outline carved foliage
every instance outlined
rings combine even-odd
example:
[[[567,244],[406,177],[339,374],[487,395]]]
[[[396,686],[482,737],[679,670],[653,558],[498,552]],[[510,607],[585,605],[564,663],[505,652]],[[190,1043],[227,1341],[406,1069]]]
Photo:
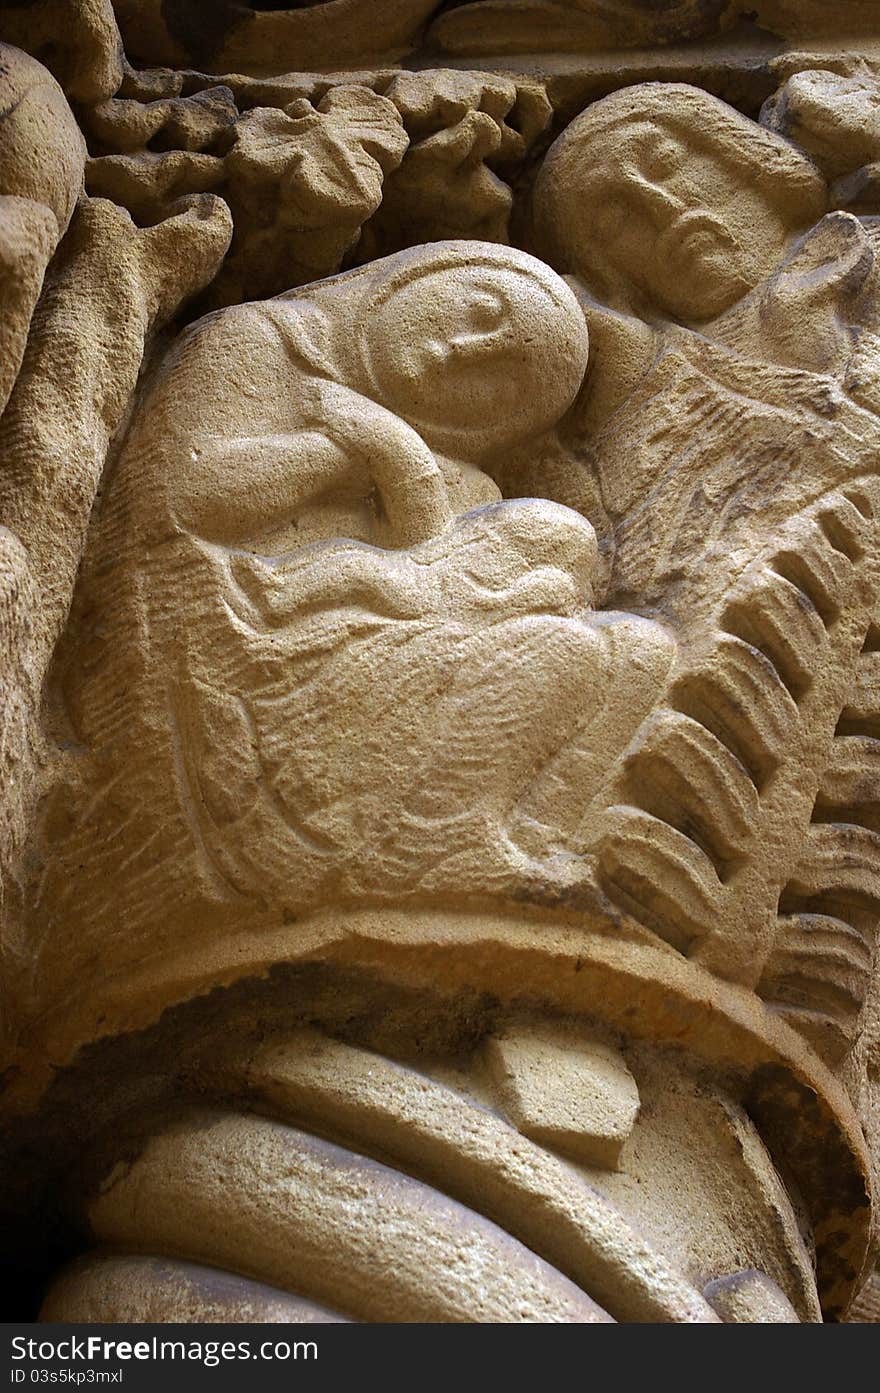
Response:
[[[384,255],[410,245],[451,237],[466,237],[507,243],[513,195],[504,176],[510,179],[551,117],[551,108],[541,84],[442,69],[424,73],[401,73],[394,78],[385,93],[399,110],[411,142],[400,168],[388,180],[382,205],[365,232],[363,254]]]
[[[880,560],[874,515],[876,489],[873,484],[830,494],[792,520],[775,549],[751,563],[724,605],[715,638],[687,661],[672,686],[668,706],[656,712],[624,766],[619,807],[612,809],[599,854],[599,877],[607,892],[682,952],[693,952],[725,974],[756,980],[767,952],[772,956],[760,990],[770,997],[790,945],[783,943],[797,908],[816,914],[825,891],[831,904],[835,883],[833,841],[847,842],[847,855],[837,861],[841,901],[855,896],[868,912],[880,902],[880,864],[869,828],[831,829],[825,816],[842,754],[832,754],[831,773],[825,773],[831,737],[849,730],[854,668],[857,686],[872,660],[861,648],[871,632]],[[866,969],[866,921],[831,923],[831,908],[811,942],[816,948],[810,967],[817,996],[834,994],[835,955],[850,955],[849,968]],[[767,928],[780,893],[783,918],[768,942]],[[851,998],[836,1012],[851,1020]],[[865,757],[847,746],[849,759]]]

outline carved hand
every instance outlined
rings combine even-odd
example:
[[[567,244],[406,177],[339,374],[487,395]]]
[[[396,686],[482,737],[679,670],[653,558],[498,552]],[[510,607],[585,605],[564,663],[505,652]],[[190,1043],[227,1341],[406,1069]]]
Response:
[[[432,452],[419,434],[402,419],[366,396],[334,382],[324,381],[319,386],[320,411],[327,437],[347,453],[363,462],[376,484],[398,545],[407,546],[426,540],[444,530],[452,517],[443,475]]]
[[[441,470],[423,439],[402,420],[352,389],[318,378],[303,429],[274,433],[196,436],[175,503],[176,520],[209,540],[229,544],[249,538],[265,538],[286,525],[300,507],[351,485],[352,476],[377,489],[389,521],[394,546],[411,546],[444,530],[452,515]]]

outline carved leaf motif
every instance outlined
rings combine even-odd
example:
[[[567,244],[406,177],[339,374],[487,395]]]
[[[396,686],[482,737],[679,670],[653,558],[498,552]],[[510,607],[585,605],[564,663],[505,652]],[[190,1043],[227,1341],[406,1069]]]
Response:
[[[665,707],[656,712],[625,763],[616,786],[627,798],[627,807],[609,809],[610,823],[599,846],[598,876],[605,893],[680,951],[693,954],[725,976],[761,978],[759,991],[801,1009],[810,992],[850,1029],[870,966],[870,917],[880,905],[880,838],[870,821],[877,794],[871,771],[879,761],[873,733],[880,722],[876,653],[870,646],[880,558],[872,501],[874,484],[825,496],[792,520],[778,549],[759,558],[747,569],[721,613],[718,629],[706,650],[685,660]]]
[[[880,679],[880,630],[871,622],[855,667],[851,689],[839,720],[828,763],[820,783],[801,860],[782,893],[775,942],[758,987],[760,994],[779,1009],[835,1062],[855,1041],[875,956],[876,928],[880,911]]]
[[[509,184],[533,143],[549,123],[553,112],[542,84],[532,81],[441,69],[425,73],[399,73],[384,93],[400,112],[411,144],[399,168],[388,179],[382,205],[365,231],[359,259],[386,254],[409,245],[451,237],[464,237],[508,243],[513,194]]]

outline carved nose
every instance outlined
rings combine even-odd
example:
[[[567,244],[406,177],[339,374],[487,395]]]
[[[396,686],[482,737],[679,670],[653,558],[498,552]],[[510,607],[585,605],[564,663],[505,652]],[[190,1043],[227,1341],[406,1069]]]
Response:
[[[684,201],[660,183],[647,177],[632,166],[628,166],[626,170],[628,181],[636,191],[639,200],[661,229],[673,223],[677,217],[687,210]]]

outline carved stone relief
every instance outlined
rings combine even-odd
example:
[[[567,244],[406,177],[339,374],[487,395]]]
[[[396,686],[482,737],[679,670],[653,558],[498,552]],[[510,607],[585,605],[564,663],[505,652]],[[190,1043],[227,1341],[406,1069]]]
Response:
[[[880,36],[873,6],[782,3],[341,0],[291,7],[45,0],[0,8],[0,381],[0,634],[3,1109],[4,1262],[19,1280],[25,1317],[52,1320],[772,1322],[871,1319],[876,1284],[871,1191],[880,1158],[880,999],[875,965],[880,886],[880,299]]]

